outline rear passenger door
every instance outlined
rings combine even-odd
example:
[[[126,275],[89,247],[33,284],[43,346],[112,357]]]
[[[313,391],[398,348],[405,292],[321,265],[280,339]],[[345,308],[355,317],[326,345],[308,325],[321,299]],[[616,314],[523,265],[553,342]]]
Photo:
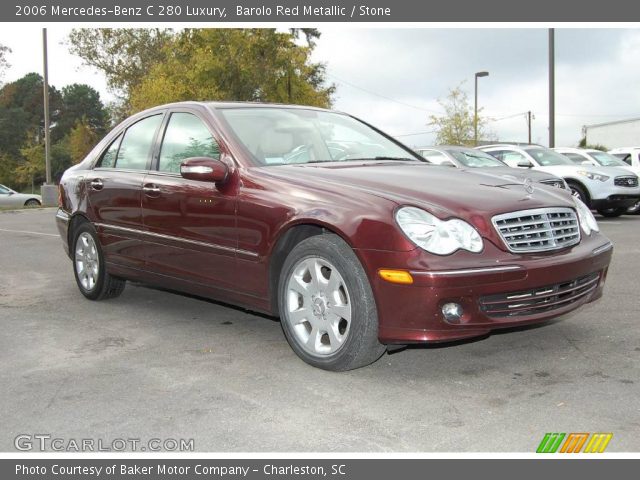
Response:
[[[142,268],[145,262],[144,243],[144,231],[141,207],[141,193],[142,183],[151,162],[151,153],[165,113],[161,112],[137,121],[129,126],[105,149],[94,168],[86,178],[88,197],[88,212],[91,220],[97,228],[107,262],[129,267]]]
[[[237,244],[237,233],[235,215],[237,191],[233,189],[218,188],[213,182],[189,180],[180,176],[180,165],[183,160],[192,157],[205,157],[220,159],[221,146],[213,131],[198,111],[174,110],[168,116],[164,124],[160,144],[152,170],[148,172],[143,182],[142,207],[144,225],[147,230],[147,268],[156,273],[226,289],[237,289],[235,259]]]

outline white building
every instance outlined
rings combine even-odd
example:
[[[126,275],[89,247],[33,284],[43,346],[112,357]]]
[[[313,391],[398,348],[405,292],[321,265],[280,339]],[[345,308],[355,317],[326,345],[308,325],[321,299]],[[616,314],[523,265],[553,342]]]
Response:
[[[602,145],[610,149],[621,147],[627,147],[640,145],[640,118],[630,119],[583,126],[583,133],[589,145]]]

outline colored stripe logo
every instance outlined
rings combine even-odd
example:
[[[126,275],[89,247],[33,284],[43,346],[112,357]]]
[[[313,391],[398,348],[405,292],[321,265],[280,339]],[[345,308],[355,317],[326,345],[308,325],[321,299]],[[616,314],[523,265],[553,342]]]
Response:
[[[546,433],[543,438],[538,447],[535,453],[603,453],[608,445],[613,435],[612,433],[596,433],[592,434],[585,432],[574,432],[569,434],[563,433]]]

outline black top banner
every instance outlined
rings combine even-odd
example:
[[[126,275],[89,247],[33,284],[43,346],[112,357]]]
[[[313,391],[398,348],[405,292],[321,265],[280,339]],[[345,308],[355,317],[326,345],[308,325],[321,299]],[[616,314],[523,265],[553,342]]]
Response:
[[[322,1],[286,0],[121,0],[15,0],[0,3],[0,19],[4,22],[198,22],[206,23],[241,22],[277,22],[281,23],[326,22],[635,22],[640,20],[640,3],[624,0],[610,0],[606,2],[591,0],[576,2],[565,0],[459,0],[454,2],[407,0],[329,0]]]

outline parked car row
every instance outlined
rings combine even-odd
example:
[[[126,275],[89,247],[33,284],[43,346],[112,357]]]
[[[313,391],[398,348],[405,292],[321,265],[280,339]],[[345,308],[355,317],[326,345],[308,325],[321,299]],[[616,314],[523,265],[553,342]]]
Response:
[[[514,178],[567,188],[586,205],[607,217],[614,217],[627,213],[634,214],[640,212],[640,186],[638,182],[639,167],[630,165],[608,153],[590,149],[566,148],[549,149],[536,145],[495,144],[482,146],[474,149],[452,146],[422,147],[415,150],[431,163],[462,168],[478,168],[484,171]],[[517,173],[516,168],[528,170]]]
[[[104,138],[82,162],[66,171],[60,183],[60,206],[55,218],[81,294],[92,301],[119,296],[128,279],[213,298],[280,317],[284,334],[296,354],[311,365],[330,370],[345,370],[364,366],[378,359],[386,350],[413,343],[440,342],[482,336],[495,329],[542,322],[574,310],[602,296],[613,247],[584,203],[545,169],[509,170],[479,150],[447,148],[444,155],[456,168],[432,164],[390,136],[350,115],[316,108],[265,104],[188,102],[155,107],[127,119]],[[544,161],[531,151],[531,163]]]

